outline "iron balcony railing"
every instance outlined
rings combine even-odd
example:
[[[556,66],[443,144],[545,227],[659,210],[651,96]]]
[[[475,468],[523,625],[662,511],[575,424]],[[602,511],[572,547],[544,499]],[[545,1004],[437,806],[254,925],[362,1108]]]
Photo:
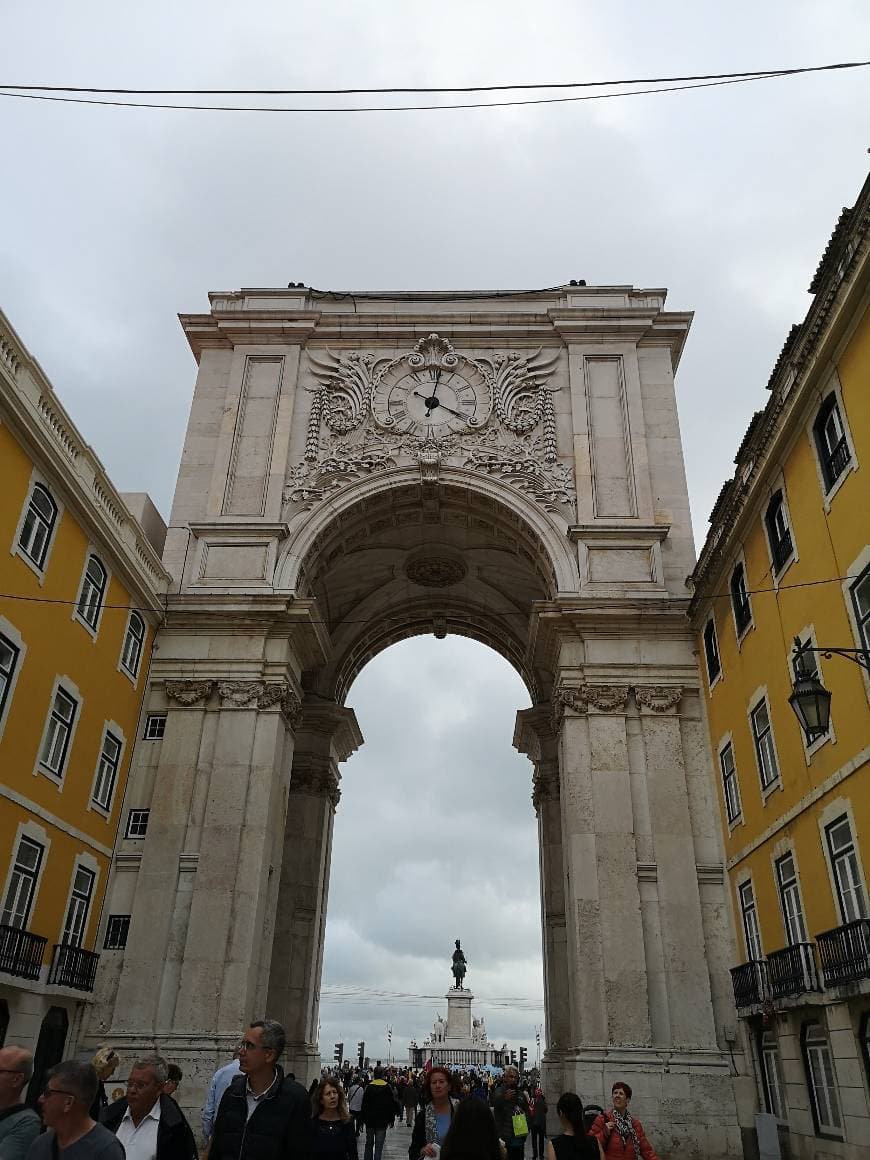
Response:
[[[731,969],[732,982],[736,1008],[741,1008],[763,1003],[769,996],[767,980],[767,964],[763,961],[756,961],[752,960]]]
[[[830,451],[827,458],[827,468],[830,485],[834,483],[844,471],[850,460],[851,456],[845,434]]]
[[[771,998],[794,996],[809,992],[820,990],[819,980],[813,943],[796,943],[767,955],[767,978]]]
[[[870,977],[870,919],[864,918],[843,925],[816,936],[825,986],[830,987],[843,983]]]
[[[35,980],[39,978],[45,948],[47,944],[47,938],[35,935],[24,929],[0,924],[0,971],[15,976]]]
[[[781,533],[780,537],[771,543],[771,549],[775,570],[779,571],[791,557],[793,550],[793,544],[790,530],[786,530]]]
[[[89,992],[93,990],[99,956],[98,954],[73,945],[61,944],[54,946],[52,961],[48,979],[48,983]]]

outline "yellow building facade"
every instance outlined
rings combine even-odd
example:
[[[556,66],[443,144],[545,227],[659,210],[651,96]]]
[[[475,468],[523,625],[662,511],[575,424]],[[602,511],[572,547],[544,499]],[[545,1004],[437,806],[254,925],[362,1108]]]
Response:
[[[754,416],[735,459],[736,474],[721,491],[693,578],[692,616],[707,694],[706,709],[718,787],[737,951],[732,977],[735,999],[759,1092],[759,1134],[772,1133],[795,1156],[870,1157],[870,899],[865,871],[870,871],[870,332],[870,179],[852,208],[844,211],[809,289],[814,296],[805,321],[792,329],[770,379],[767,405]],[[806,731],[789,701],[797,677],[816,678],[831,695],[828,728]]]
[[[151,531],[153,543],[106,476],[103,467],[70,420],[38,364],[25,349],[4,315],[0,313],[0,765],[0,1039],[27,1046],[37,1053],[31,1096],[40,1091],[46,1069],[73,1048],[82,1015],[94,987],[102,941],[120,938],[120,924],[100,921],[114,845],[123,817],[126,778],[137,731],[153,641],[168,580],[159,558],[161,522],[146,497],[130,497]]]

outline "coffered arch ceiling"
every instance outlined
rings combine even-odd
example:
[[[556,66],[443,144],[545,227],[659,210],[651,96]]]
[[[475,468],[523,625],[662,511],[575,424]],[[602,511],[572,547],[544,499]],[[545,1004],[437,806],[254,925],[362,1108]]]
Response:
[[[390,488],[362,499],[334,517],[311,544],[299,568],[299,596],[313,597],[333,644],[331,660],[319,671],[305,675],[309,690],[342,703],[355,677],[366,663],[389,645],[416,635],[457,633],[481,641],[505,656],[523,678],[534,701],[547,694],[548,677],[535,671],[528,656],[529,621],[535,602],[553,599],[558,589],[553,564],[540,537],[517,513],[501,502],[470,487],[416,483]]]

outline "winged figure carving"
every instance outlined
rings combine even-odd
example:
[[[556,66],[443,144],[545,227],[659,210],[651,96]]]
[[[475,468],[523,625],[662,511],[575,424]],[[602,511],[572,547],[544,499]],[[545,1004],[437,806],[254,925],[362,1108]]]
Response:
[[[325,352],[326,358],[322,359],[309,352],[308,357],[316,384],[309,387],[315,394],[308,426],[306,445],[306,459],[317,458],[319,430],[321,419],[334,434],[346,436],[360,425],[369,411],[373,378],[381,364],[390,362],[385,358],[378,358],[367,352],[352,351],[345,354],[335,354],[327,348]]]

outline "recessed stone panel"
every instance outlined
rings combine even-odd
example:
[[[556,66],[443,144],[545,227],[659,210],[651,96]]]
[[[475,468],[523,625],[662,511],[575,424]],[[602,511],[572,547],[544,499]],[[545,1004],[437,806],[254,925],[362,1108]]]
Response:
[[[650,582],[652,578],[651,551],[645,548],[625,549],[595,547],[588,550],[588,569],[590,582],[601,583]]]

